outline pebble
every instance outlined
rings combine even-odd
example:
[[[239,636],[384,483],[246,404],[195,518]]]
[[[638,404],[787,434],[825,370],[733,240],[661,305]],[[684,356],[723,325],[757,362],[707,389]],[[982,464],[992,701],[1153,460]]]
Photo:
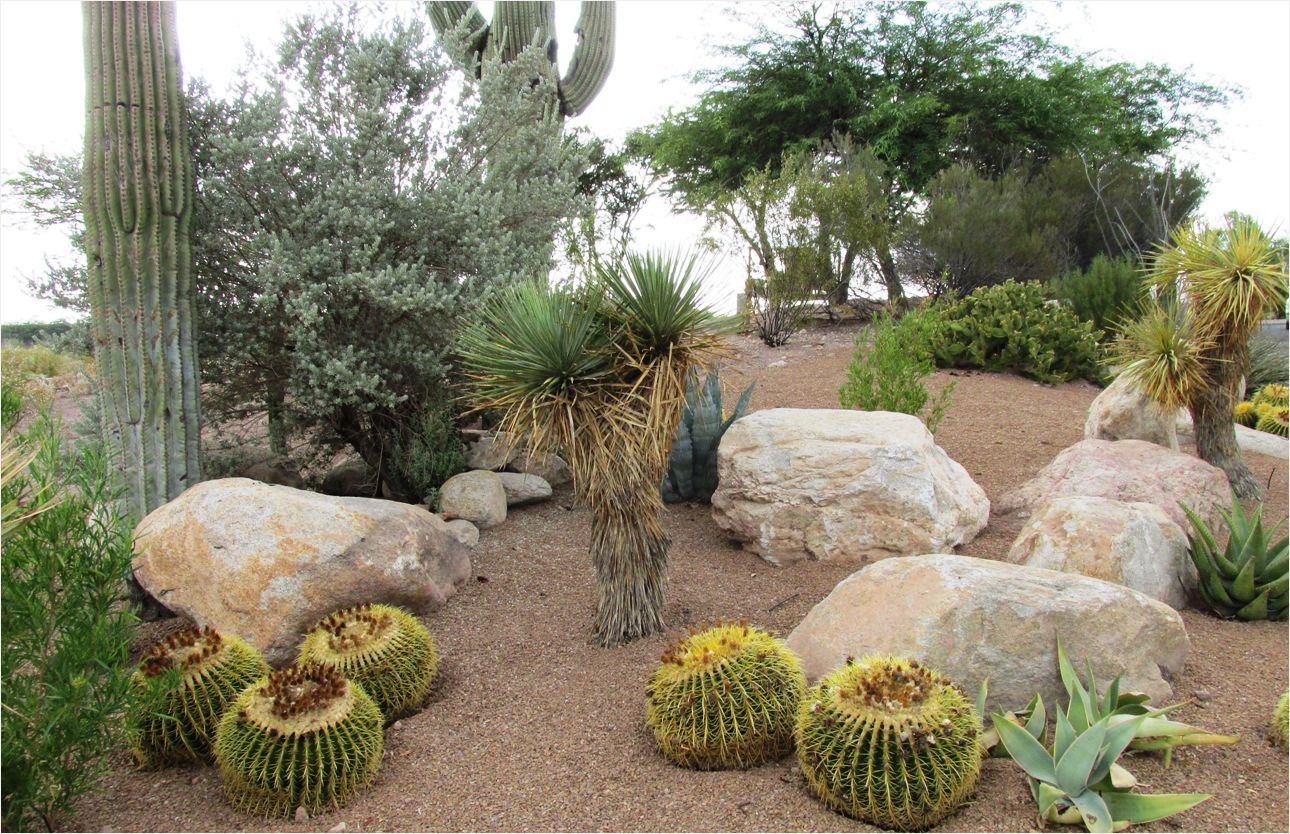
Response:
[[[403,721],[401,719],[395,721],[391,726],[390,730],[397,730],[403,725]]]
[[[347,825],[343,820],[329,829],[329,834],[337,834],[340,832],[345,832],[347,829]]]
[[[296,822],[304,822],[309,820],[309,815],[303,806],[298,806],[295,812],[294,818]]]
[[[1203,702],[1208,701],[1213,697],[1208,690],[1200,689],[1193,693],[1196,699]]]

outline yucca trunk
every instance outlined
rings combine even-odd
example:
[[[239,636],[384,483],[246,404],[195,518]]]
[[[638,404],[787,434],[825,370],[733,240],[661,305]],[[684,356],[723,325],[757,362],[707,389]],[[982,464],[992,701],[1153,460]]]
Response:
[[[1198,457],[1223,470],[1227,476],[1233,490],[1238,497],[1256,499],[1262,497],[1262,488],[1242,458],[1235,434],[1234,411],[1240,379],[1248,364],[1248,353],[1242,346],[1227,350],[1216,358],[1206,361],[1207,384],[1200,387],[1187,405],[1191,415]]]
[[[598,603],[594,626],[596,641],[604,647],[615,647],[662,630],[669,541],[662,527],[663,503],[657,482],[642,483],[616,494],[598,496],[591,506],[592,535],[590,550],[597,577]]]
[[[83,184],[89,295],[102,427],[109,446],[117,451],[130,511],[140,517],[199,481],[199,375],[193,328],[194,287],[189,232],[193,199],[193,166],[185,129],[173,3],[88,2],[83,5],[86,88],[86,121]]]

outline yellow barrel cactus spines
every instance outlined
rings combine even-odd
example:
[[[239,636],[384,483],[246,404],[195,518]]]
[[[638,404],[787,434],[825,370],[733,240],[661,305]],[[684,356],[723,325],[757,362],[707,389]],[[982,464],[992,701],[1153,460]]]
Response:
[[[832,809],[887,829],[923,830],[951,814],[971,793],[979,776],[981,722],[968,698],[949,679],[912,659],[872,657],[847,663],[823,678],[803,699],[796,723],[797,759],[812,791]]]
[[[1251,428],[1256,425],[1258,418],[1257,406],[1252,401],[1243,401],[1235,405],[1234,410],[1234,422]]]
[[[646,721],[662,754],[678,765],[706,770],[750,768],[782,757],[792,751],[795,714],[807,685],[800,661],[782,641],[764,631],[742,623],[721,623],[702,631],[695,631],[667,648],[646,689]]]
[[[1266,404],[1273,406],[1285,407],[1290,404],[1290,388],[1285,385],[1272,383],[1262,386],[1250,400],[1257,406]]]
[[[1275,406],[1266,404],[1258,408],[1259,417],[1255,426],[1257,430],[1285,437],[1290,436],[1290,408],[1284,405]]]
[[[1286,747],[1290,738],[1290,690],[1286,690],[1279,698],[1273,713],[1269,735],[1269,740],[1282,747]]]
[[[169,635],[145,654],[132,680],[137,702],[128,717],[128,733],[135,758],[141,766],[154,767],[186,760],[209,761],[218,724],[227,707],[249,684],[269,673],[269,667],[258,651],[237,637],[194,626]],[[153,690],[159,679],[172,669],[177,671],[176,683],[159,691]]]
[[[417,619],[401,609],[389,605],[369,604],[344,609],[327,616],[308,633],[299,652],[299,663],[323,663],[336,667],[343,676],[359,683],[378,705],[387,722],[416,709],[425,698],[438,671],[438,656],[432,636]]]
[[[316,663],[275,671],[248,687],[227,710],[219,726],[215,744],[216,760],[228,799],[243,812],[266,817],[287,817],[300,808],[311,814],[328,807],[341,808],[373,779],[379,767],[383,748],[383,720],[380,710],[359,684],[344,678],[336,668]]]

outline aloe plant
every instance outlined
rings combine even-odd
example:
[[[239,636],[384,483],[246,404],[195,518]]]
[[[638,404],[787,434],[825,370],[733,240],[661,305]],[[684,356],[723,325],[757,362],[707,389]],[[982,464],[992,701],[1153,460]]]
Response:
[[[729,415],[723,414],[721,385],[718,373],[713,370],[700,387],[698,373],[692,370],[687,380],[684,410],[672,443],[668,471],[661,488],[664,501],[671,503],[686,501],[710,502],[718,483],[717,454],[721,438],[732,423],[744,415],[755,385],[751,383],[743,392]]]
[[[1192,528],[1188,535],[1191,558],[1198,571],[1201,596],[1212,611],[1222,617],[1246,620],[1286,620],[1290,586],[1290,537],[1272,541],[1284,520],[1267,532],[1263,529],[1261,504],[1251,519],[1234,496],[1231,511],[1222,513],[1230,533],[1225,548],[1220,549],[1213,534],[1203,520],[1188,507],[1182,506]]]

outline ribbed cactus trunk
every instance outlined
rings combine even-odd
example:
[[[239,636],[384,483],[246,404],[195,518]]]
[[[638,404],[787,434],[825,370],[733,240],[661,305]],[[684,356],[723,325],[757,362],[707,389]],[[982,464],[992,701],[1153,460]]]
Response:
[[[129,509],[141,517],[199,480],[199,379],[193,320],[194,279],[189,234],[193,197],[193,166],[185,128],[173,3],[155,2],[87,2],[83,4],[86,92],[86,121],[83,178],[83,201],[94,348],[103,433],[118,453]]]

